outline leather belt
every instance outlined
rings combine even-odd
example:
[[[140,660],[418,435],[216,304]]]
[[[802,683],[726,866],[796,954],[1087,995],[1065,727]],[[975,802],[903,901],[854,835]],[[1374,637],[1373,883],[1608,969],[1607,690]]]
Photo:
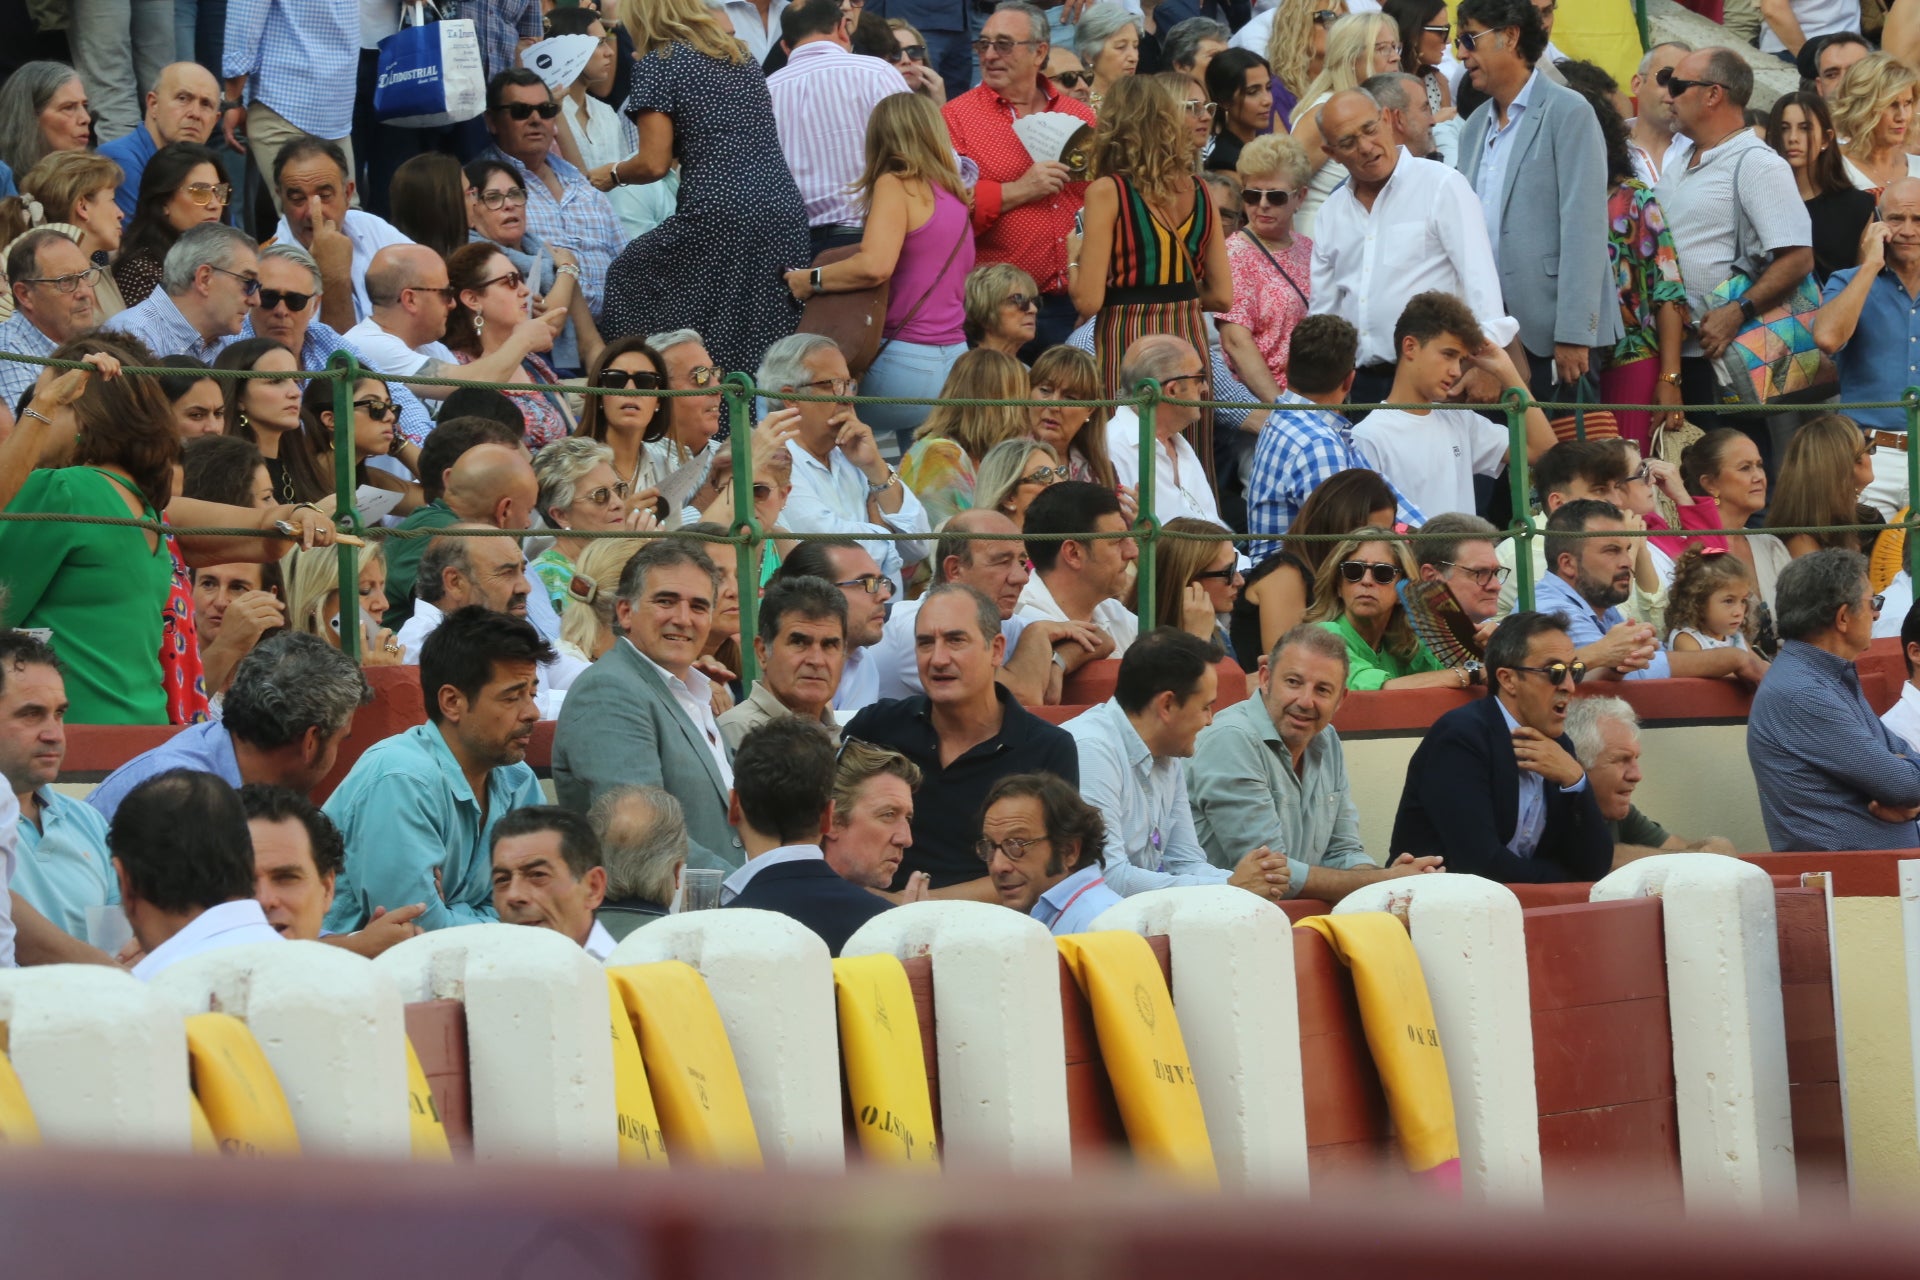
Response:
[[[1904,433],[1897,433],[1880,430],[1871,430],[1866,433],[1868,443],[1880,448],[1888,448],[1904,452],[1908,450],[1908,436]]]

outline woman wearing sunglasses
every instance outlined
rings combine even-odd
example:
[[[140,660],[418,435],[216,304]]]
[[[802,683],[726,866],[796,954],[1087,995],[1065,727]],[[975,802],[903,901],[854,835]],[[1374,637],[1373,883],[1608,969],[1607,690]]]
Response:
[[[605,444],[579,435],[549,444],[534,457],[534,471],[539,486],[538,509],[554,536],[553,545],[536,556],[529,566],[550,595],[557,612],[564,608],[575,567],[592,540],[567,536],[570,531],[648,530],[657,526],[652,510],[635,510],[629,502],[633,491],[614,469],[612,451]]]
[[[586,397],[575,434],[604,444],[611,450],[611,464],[617,478],[629,485],[631,505],[651,510],[659,496],[657,485],[665,467],[665,450],[653,447],[667,436],[671,402],[644,395],[593,395]],[[667,370],[660,356],[642,337],[620,338],[606,345],[588,369],[587,385],[614,391],[658,391],[667,385]],[[669,515],[667,527],[678,527],[678,512]]]
[[[970,346],[988,348],[1018,359],[1019,351],[1035,338],[1040,290],[1032,277],[1018,267],[1002,262],[975,267],[965,277],[963,295],[963,336]]]
[[[158,149],[142,173],[134,216],[126,226],[112,273],[126,307],[138,306],[159,285],[163,258],[181,233],[203,223],[221,221],[232,193],[214,153],[206,147],[178,141]]]
[[[353,409],[351,446],[357,485],[394,492],[402,495],[390,514],[401,518],[426,504],[418,482],[388,470],[367,465],[373,457],[399,458],[395,447],[398,413],[387,384],[376,378],[361,378],[353,387],[351,404]],[[310,382],[302,399],[303,426],[323,475],[333,474],[333,448],[335,440],[334,383],[317,380]]]
[[[1004,441],[1027,436],[1030,418],[1024,406],[935,405],[915,435],[915,442],[899,464],[900,477],[926,507],[929,527],[937,528],[955,513],[973,507],[978,467],[990,449]],[[965,353],[955,364],[937,395],[944,400],[1022,400],[1029,397],[1027,371],[1015,358],[984,348]]]
[[[457,301],[449,313],[444,343],[464,364],[493,353],[509,342],[516,328],[532,314],[532,297],[524,277],[498,245],[478,240],[459,249],[448,262],[448,277]],[[506,391],[523,413],[526,446],[534,451],[571,433],[575,425],[571,409],[555,390]],[[538,354],[527,353],[509,381],[535,388],[554,388],[560,381],[552,366]],[[562,326],[563,313],[550,310],[539,315],[557,333]]]
[[[1287,386],[1286,371],[1293,330],[1307,314],[1311,280],[1312,240],[1294,230],[1294,214],[1311,173],[1304,149],[1293,138],[1271,135],[1255,139],[1240,152],[1238,166],[1247,225],[1226,243],[1233,288],[1233,307],[1217,318],[1222,347],[1241,382],[1260,399],[1273,402]]]
[[[1242,580],[1230,531],[1210,521],[1182,516],[1166,522],[1166,532],[1183,535],[1213,535],[1218,541],[1209,541],[1196,537],[1179,537],[1161,542],[1156,561],[1156,593],[1157,625],[1179,628],[1201,639],[1219,644],[1229,656],[1237,658],[1226,623]]]
[[[1005,440],[987,452],[979,465],[974,493],[975,510],[996,510],[1008,517],[1017,528],[1023,528],[1025,512],[1033,500],[1046,488],[1069,477],[1057,451],[1044,442],[1023,438]]]
[[[547,360],[556,369],[571,377],[590,363],[604,343],[580,287],[577,261],[571,250],[549,245],[529,229],[526,216],[527,194],[517,174],[502,162],[482,159],[465,166],[466,202],[471,242],[491,242],[521,275],[535,300],[535,312],[562,314]]]
[[[1392,540],[1391,529],[1368,525],[1335,545],[1316,575],[1314,602],[1304,620],[1320,623],[1344,638],[1349,656],[1349,690],[1440,688],[1466,688],[1472,681],[1465,668],[1444,668],[1414,633],[1397,589],[1399,582],[1413,575],[1413,563],[1403,544]]]
[[[1458,111],[1454,104],[1448,77],[1440,68],[1448,53],[1452,30],[1449,0],[1384,0],[1381,8],[1398,26],[1402,55],[1399,69],[1420,79],[1424,85],[1428,105],[1436,125],[1437,143],[1449,143],[1458,133]],[[1449,162],[1455,154],[1453,145],[1439,145]]]

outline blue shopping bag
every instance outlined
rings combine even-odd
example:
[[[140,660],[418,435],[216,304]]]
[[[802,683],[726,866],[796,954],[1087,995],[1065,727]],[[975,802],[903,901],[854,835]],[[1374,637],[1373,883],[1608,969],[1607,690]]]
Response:
[[[375,117],[383,123],[403,127],[435,127],[462,122],[480,115],[485,105],[485,79],[475,26],[471,20],[430,17],[425,5],[416,3],[403,10],[401,30],[379,41],[374,107]]]

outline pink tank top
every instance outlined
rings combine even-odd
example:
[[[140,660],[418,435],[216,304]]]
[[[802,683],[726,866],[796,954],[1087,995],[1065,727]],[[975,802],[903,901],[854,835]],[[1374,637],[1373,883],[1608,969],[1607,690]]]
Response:
[[[901,341],[927,345],[949,345],[963,342],[964,280],[974,264],[975,254],[969,211],[962,200],[936,186],[934,211],[924,225],[907,233],[891,283],[884,335]],[[903,330],[900,326],[911,311],[914,318]],[[955,242],[964,235],[964,241],[954,253]]]

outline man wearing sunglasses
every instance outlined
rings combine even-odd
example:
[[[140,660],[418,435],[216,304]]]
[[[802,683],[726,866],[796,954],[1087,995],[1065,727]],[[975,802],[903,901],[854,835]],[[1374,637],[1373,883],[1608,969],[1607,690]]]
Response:
[[[1692,49],[1691,44],[1670,40],[1647,51],[1630,83],[1630,92],[1637,105],[1637,116],[1627,121],[1629,128],[1628,148],[1637,176],[1650,187],[1655,186],[1669,160],[1683,164],[1692,141],[1679,134],[1672,102],[1659,78],[1663,75],[1670,77],[1678,64]]]
[[[75,242],[63,232],[42,227],[13,242],[4,264],[15,306],[14,314],[0,325],[0,352],[49,357],[58,346],[95,326],[97,305],[93,285],[98,273]],[[9,360],[0,362],[0,405],[10,412],[37,379],[42,367]]]
[[[296,242],[311,253],[320,267],[323,285],[321,319],[338,332],[348,330],[371,312],[365,279],[373,254],[388,245],[412,243],[403,233],[378,216],[348,206],[355,193],[347,153],[337,144],[302,134],[282,147],[274,162],[273,187],[283,214],[273,238],[279,242]]]
[[[528,354],[551,349],[556,323],[564,320],[563,310],[520,321],[501,348],[465,365],[441,342],[455,298],[444,261],[433,249],[409,243],[382,248],[373,256],[364,282],[373,312],[343,336],[363,353],[371,369],[400,376],[445,376],[474,381],[510,381]],[[442,401],[457,388],[447,385],[414,385],[413,392],[429,400]]]
[[[219,223],[205,223],[184,232],[166,254],[161,285],[142,303],[109,319],[101,329],[128,334],[142,341],[157,356],[186,354],[209,364],[232,337],[240,333],[257,301],[260,288],[256,244],[246,233]]]
[[[1443,856],[1449,871],[1482,876],[1500,883],[1587,882],[1606,876],[1613,863],[1613,840],[1565,729],[1566,710],[1584,673],[1562,614],[1519,611],[1503,621],[1488,643],[1485,666],[1491,694],[1443,715],[1428,732],[1410,760],[1390,847],[1416,857]]]

